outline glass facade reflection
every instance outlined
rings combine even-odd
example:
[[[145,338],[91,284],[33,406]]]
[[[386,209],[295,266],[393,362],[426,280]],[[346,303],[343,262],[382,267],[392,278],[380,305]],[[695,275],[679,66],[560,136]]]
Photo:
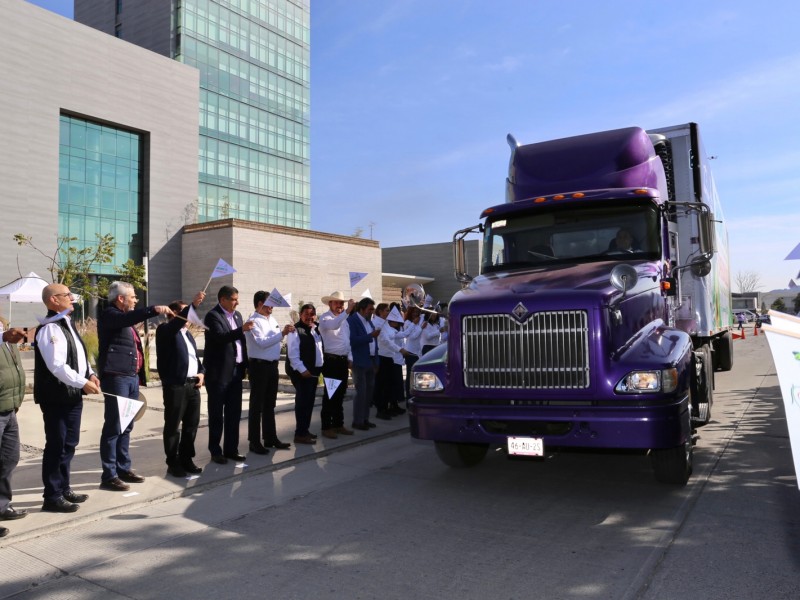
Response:
[[[115,266],[120,266],[130,258],[140,265],[142,255],[141,136],[135,133],[61,114],[60,121],[59,191],[59,235],[77,238],[73,245],[79,248],[97,245],[97,235],[111,234],[115,241],[115,255],[112,263],[95,266],[95,273],[113,275]]]
[[[198,218],[200,222],[226,218],[234,218],[308,229],[310,225],[309,111],[310,103],[310,23],[309,0],[180,0],[176,13],[176,59],[200,70],[200,129]]]

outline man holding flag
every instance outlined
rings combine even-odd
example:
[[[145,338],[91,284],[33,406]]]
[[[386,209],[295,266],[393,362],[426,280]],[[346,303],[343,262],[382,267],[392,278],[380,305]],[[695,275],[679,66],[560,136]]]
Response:
[[[249,320],[255,326],[245,334],[249,362],[250,394],[248,421],[249,450],[257,454],[268,454],[268,448],[284,450],[290,448],[290,444],[280,440],[277,436],[274,410],[276,405],[279,377],[278,365],[280,357],[281,343],[284,337],[296,330],[291,323],[281,329],[277,321],[272,315],[273,307],[286,304],[276,289],[271,295],[262,290],[256,292],[253,299],[255,311]]]
[[[100,452],[102,467],[101,488],[112,491],[127,491],[130,483],[141,483],[145,478],[133,471],[129,452],[130,434],[134,423],[133,419],[121,430],[118,397],[138,400],[140,382],[144,383],[144,353],[141,339],[133,326],[159,314],[173,316],[168,306],[152,306],[136,308],[138,299],[132,285],[126,282],[114,281],[109,288],[108,297],[109,307],[98,316],[98,334],[99,342],[98,369],[105,398],[104,422],[100,442]]]
[[[95,394],[100,392],[100,382],[92,370],[85,347],[69,316],[72,311],[72,295],[65,285],[54,283],[45,287],[42,292],[42,300],[48,310],[46,317],[36,331],[34,347],[35,355],[33,399],[42,411],[45,433],[45,445],[42,460],[42,476],[44,487],[42,511],[69,513],[77,511],[81,502],[87,501],[88,495],[74,492],[70,485],[70,465],[80,438],[80,429],[84,394]]]

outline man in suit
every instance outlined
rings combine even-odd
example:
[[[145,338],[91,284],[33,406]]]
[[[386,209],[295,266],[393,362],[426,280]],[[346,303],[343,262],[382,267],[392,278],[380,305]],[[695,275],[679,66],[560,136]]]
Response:
[[[192,461],[195,454],[194,444],[200,420],[200,389],[204,384],[204,368],[198,356],[196,343],[188,328],[188,318],[190,306],[182,301],[175,301],[168,306],[177,315],[156,328],[157,369],[161,380],[165,412],[164,419],[163,439],[168,473],[176,477],[185,477],[187,473],[198,474],[203,470]],[[206,296],[201,290],[195,297],[191,306],[196,309]]]
[[[45,322],[37,328],[34,345],[35,357],[33,398],[42,411],[45,431],[45,445],[42,460],[42,476],[44,487],[42,511],[69,513],[77,511],[81,502],[87,501],[88,495],[74,492],[70,485],[70,467],[79,439],[84,394],[100,394],[100,382],[92,370],[85,347],[69,316],[72,311],[72,295],[67,287],[61,284],[50,284],[42,290],[42,299],[48,310]]]
[[[244,323],[241,315],[236,309],[239,303],[238,290],[231,286],[222,286],[218,293],[218,304],[206,315],[204,322],[207,328],[205,335],[204,366],[206,373],[205,382],[208,395],[208,417],[209,435],[208,448],[215,463],[224,464],[230,459],[241,462],[245,457],[238,452],[239,433],[242,405],[242,383],[248,360],[244,333],[252,329],[254,325],[251,321]]]
[[[362,298],[348,318],[350,341],[352,356],[352,375],[356,393],[353,403],[353,419],[352,428],[360,430],[368,430],[375,425],[369,421],[370,405],[373,397],[376,368],[376,351],[377,343],[376,339],[380,333],[380,329],[373,327],[372,318],[375,308],[375,302],[370,298]]]
[[[25,372],[22,366],[17,344],[25,338],[25,333],[22,329],[14,328],[5,331],[0,322],[0,333],[2,337],[0,344],[0,520],[14,520],[25,517],[28,512],[24,509],[17,509],[11,506],[12,495],[11,474],[19,462],[20,448],[19,427],[16,414],[22,403],[25,392]],[[10,531],[4,527],[0,527],[0,537],[7,535]]]
[[[136,308],[138,300],[132,284],[115,280],[110,286],[108,293],[109,307],[99,314],[97,327],[99,340],[98,367],[104,399],[104,421],[100,441],[100,453],[102,468],[100,489],[123,492],[130,489],[129,483],[141,483],[146,478],[134,472],[129,451],[130,433],[134,424],[133,420],[121,431],[117,396],[138,400],[140,383],[144,383],[145,371],[143,345],[134,326],[158,314],[172,315],[172,311],[166,306],[152,306]]]

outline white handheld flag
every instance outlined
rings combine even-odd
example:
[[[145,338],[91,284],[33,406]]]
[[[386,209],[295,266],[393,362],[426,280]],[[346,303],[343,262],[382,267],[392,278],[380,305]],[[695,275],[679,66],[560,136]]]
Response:
[[[391,310],[386,320],[389,321],[393,321],[397,322],[402,323],[404,322],[404,318],[395,305]]]
[[[290,305],[284,297],[280,293],[275,287],[265,301],[264,304],[268,306],[275,307],[290,307]]]
[[[111,394],[106,394],[106,396],[111,396],[116,398],[117,402],[119,417],[120,431],[124,432],[137,413],[144,404],[144,402],[120,396],[116,396]]]
[[[196,312],[193,305],[190,303],[189,308],[188,315],[186,320],[190,323],[197,326],[201,327],[203,329],[208,329],[208,328]]]
[[[211,279],[223,276],[232,274],[238,271],[221,258],[219,260],[211,275]]]
[[[335,392],[338,388],[341,383],[341,380],[329,378],[323,378],[326,390],[329,398],[333,396]]]
[[[349,272],[350,282],[350,287],[352,288],[365,278],[369,273],[355,272]]]
[[[37,319],[41,325],[45,325],[51,323],[53,323],[60,320],[71,313],[73,309],[71,307],[61,311],[57,314],[50,317],[37,317]]]
[[[361,295],[362,298],[372,298],[371,292],[370,291],[368,287]]]
[[[786,329],[780,329],[774,326],[763,325],[772,354],[778,377],[784,405],[798,488],[800,489],[800,333]]]

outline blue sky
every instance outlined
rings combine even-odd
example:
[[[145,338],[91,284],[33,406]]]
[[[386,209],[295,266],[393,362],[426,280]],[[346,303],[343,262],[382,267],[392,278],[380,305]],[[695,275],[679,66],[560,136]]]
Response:
[[[501,0],[312,0],[312,228],[351,236],[358,227],[385,246],[451,241],[453,231],[477,223],[482,208],[503,202],[509,151],[505,138],[510,131],[522,143],[634,125],[649,129],[693,121],[700,125],[708,154],[717,157],[712,164],[729,231],[732,279],[740,272],[757,271],[764,291],[784,287],[800,271],[800,261],[782,260],[800,241],[800,42],[797,35],[800,2],[781,0],[767,4],[738,0],[699,2]],[[71,17],[72,0],[33,2]]]

